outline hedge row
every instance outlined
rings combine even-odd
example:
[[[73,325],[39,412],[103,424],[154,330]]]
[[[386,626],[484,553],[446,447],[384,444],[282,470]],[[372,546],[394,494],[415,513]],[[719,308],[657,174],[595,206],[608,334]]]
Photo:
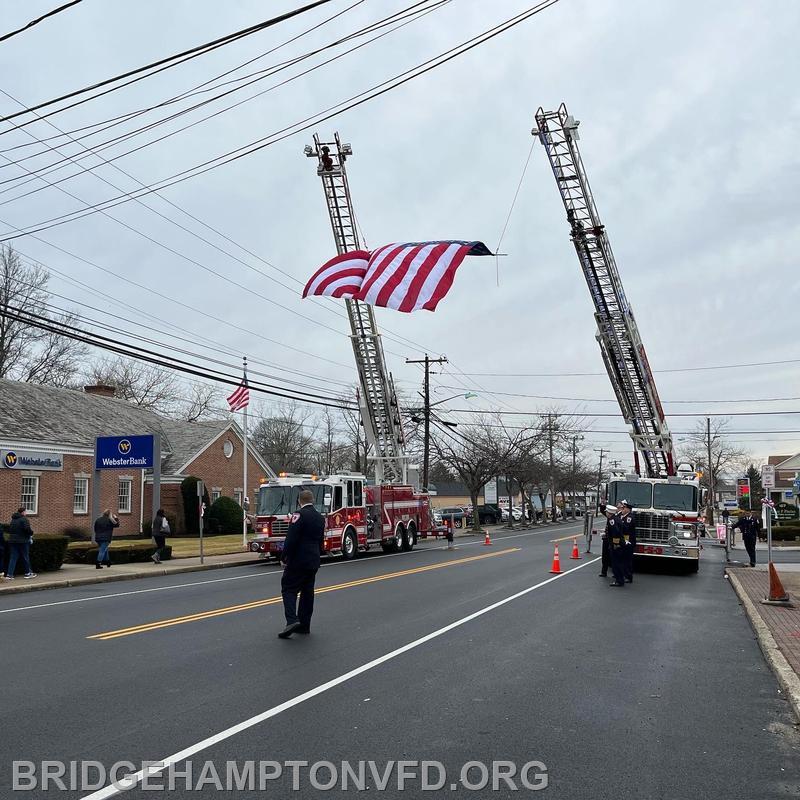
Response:
[[[149,561],[157,548],[151,542],[132,542],[118,543],[114,542],[111,546],[109,554],[112,563],[122,564],[127,563],[143,563]],[[83,564],[96,562],[99,546],[90,542],[72,542],[66,550],[66,562],[71,563]],[[172,549],[168,544],[161,552],[161,560],[167,560],[171,559]]]
[[[37,573],[59,570],[64,562],[69,540],[68,536],[41,534],[35,534],[30,550],[31,569]],[[2,566],[2,570],[6,572],[10,548],[6,540],[5,551],[5,561]],[[18,560],[15,575],[22,575],[24,571],[22,563]]]

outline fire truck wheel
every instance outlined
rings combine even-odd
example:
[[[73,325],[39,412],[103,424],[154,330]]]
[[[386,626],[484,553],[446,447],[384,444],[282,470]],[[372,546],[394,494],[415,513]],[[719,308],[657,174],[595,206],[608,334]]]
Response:
[[[355,532],[353,529],[348,529],[343,536],[342,545],[342,555],[344,560],[351,560],[356,558],[358,550],[357,547],[357,540]]]
[[[399,552],[405,549],[406,535],[406,531],[404,526],[401,524],[396,527],[392,548],[393,552]]]
[[[403,539],[403,550],[407,551],[411,551],[414,547],[417,541],[417,534],[416,529],[412,523],[408,528],[407,532]]]

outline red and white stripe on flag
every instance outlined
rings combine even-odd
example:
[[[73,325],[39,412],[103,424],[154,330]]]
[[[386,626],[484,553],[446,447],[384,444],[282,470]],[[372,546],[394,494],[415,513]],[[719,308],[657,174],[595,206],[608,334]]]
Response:
[[[367,271],[360,290],[355,299],[377,306],[387,307],[403,312],[410,312],[421,309],[433,311],[451,288],[458,268],[467,255],[490,255],[488,248],[481,242],[449,241],[391,244],[374,251],[370,257]]]
[[[312,295],[322,295],[340,298],[353,298],[360,289],[369,264],[370,252],[359,250],[339,255],[325,263],[311,278],[307,283],[302,294],[303,298]]]
[[[239,411],[249,406],[249,388],[245,377],[240,385],[236,388],[232,394],[227,397],[227,401],[231,412]]]

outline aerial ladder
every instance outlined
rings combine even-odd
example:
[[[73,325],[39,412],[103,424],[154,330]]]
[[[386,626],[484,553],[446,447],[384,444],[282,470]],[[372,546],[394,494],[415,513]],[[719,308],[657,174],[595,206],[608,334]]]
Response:
[[[634,460],[636,472],[641,475],[640,454],[643,461],[646,478],[663,478],[675,475],[672,440],[645,351],[632,310],[626,298],[605,228],[600,220],[578,147],[578,123],[562,103],[557,111],[538,110],[535,116],[536,127],[532,131],[544,147],[551,165],[571,229],[571,238],[594,304],[598,340],[603,360],[634,445]]]
[[[367,441],[374,451],[375,483],[406,484],[408,479],[407,460],[404,451],[405,442],[399,408],[392,377],[386,366],[383,348],[372,306],[352,299],[345,300],[351,331],[351,340],[359,377],[359,404]],[[333,142],[322,142],[315,133],[314,144],[305,147],[306,156],[318,159],[317,173],[322,181],[331,226],[338,255],[361,249],[345,166],[346,158],[352,155],[351,145],[341,142],[337,132]]]

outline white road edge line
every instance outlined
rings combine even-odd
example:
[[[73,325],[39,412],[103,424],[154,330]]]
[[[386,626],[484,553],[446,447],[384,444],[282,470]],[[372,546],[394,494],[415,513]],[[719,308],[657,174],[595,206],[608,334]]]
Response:
[[[281,575],[283,570],[275,569],[254,574],[244,575],[158,587],[79,598],[5,609],[0,609],[0,615],[52,607],[149,593],[207,585],[218,583],[257,578],[272,575]],[[406,552],[372,556],[365,563],[385,558],[429,552],[438,552],[437,548],[423,548]],[[544,533],[545,529],[531,532],[501,536],[495,536],[497,540],[516,538]],[[483,541],[474,541],[456,545],[456,549],[468,546],[482,545]],[[330,567],[341,566],[350,562],[339,561],[331,563],[324,563],[322,567]]]
[[[185,760],[238,734],[332,689],[399,656],[404,654],[463,625],[534,591],[596,562],[600,558],[596,558],[556,575],[483,608],[332,679],[265,711],[166,757],[151,765],[148,770],[148,777],[159,774],[172,765]],[[80,800],[106,800],[134,787],[145,778],[143,769],[86,796]]]

